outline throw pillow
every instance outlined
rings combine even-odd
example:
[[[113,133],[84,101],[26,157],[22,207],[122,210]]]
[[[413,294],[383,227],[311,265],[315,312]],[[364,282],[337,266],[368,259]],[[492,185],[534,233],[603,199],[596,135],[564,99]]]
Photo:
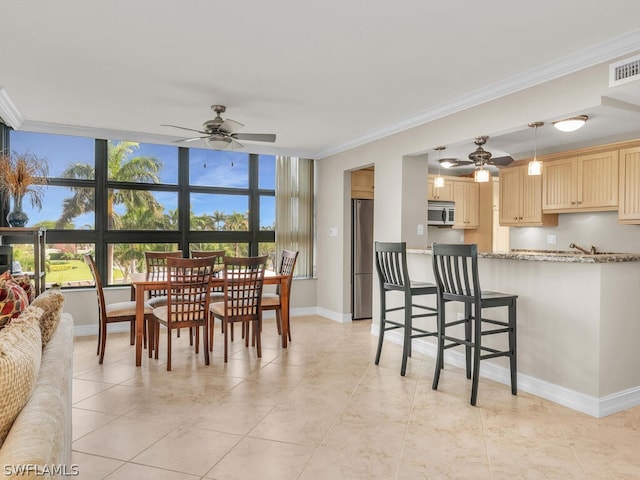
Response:
[[[35,385],[40,366],[42,351],[39,318],[42,313],[42,309],[35,307],[29,307],[25,312],[0,331],[0,447],[4,441],[15,419],[27,402]]]
[[[40,325],[42,337],[42,344],[43,348],[47,344],[57,327],[59,323],[64,302],[64,297],[59,288],[50,288],[34,299],[31,305],[42,309],[43,313],[40,317]]]
[[[29,275],[21,275],[17,276],[13,276],[13,281],[19,285],[26,293],[30,304],[35,298],[35,290],[34,285]]]
[[[0,330],[15,318],[19,316],[28,305],[29,301],[26,292],[16,283],[12,280],[3,278],[0,278]]]

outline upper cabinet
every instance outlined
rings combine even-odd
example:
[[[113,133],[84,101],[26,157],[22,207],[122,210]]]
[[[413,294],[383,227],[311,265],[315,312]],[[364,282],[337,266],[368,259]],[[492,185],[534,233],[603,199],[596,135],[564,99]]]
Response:
[[[619,150],[619,198],[618,217],[620,223],[631,224],[636,224],[640,223],[640,147],[634,147]]]
[[[503,169],[500,170],[500,179],[499,224],[505,226],[554,226],[558,224],[558,214],[542,214],[542,176],[529,176],[527,164]]]
[[[362,199],[374,199],[374,168],[369,168],[367,169],[355,170],[351,172],[351,198]]]
[[[597,211],[616,210],[618,206],[618,184],[619,180],[618,155],[618,149],[601,152],[570,157],[544,162],[542,181],[542,208],[544,212],[558,213],[580,211]]]
[[[457,179],[453,184],[453,189],[455,205],[455,218],[453,228],[476,229],[479,225],[479,184],[470,179]]]
[[[432,201],[454,201],[453,186],[453,181],[449,177],[445,177],[444,186],[439,188],[434,188],[434,176],[429,175],[428,180],[428,191],[427,200]]]

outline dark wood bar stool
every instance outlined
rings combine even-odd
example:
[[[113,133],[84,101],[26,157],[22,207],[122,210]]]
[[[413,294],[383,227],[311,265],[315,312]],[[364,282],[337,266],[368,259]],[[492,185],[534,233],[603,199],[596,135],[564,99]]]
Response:
[[[380,290],[380,329],[375,364],[379,364],[385,331],[404,328],[403,345],[403,354],[401,370],[401,376],[405,375],[407,362],[407,358],[411,356],[411,343],[414,338],[437,336],[437,331],[429,331],[413,326],[413,320],[419,318],[437,316],[437,308],[413,303],[413,297],[425,295],[435,295],[437,291],[435,284],[412,282],[409,277],[406,256],[406,243],[375,242],[375,254]],[[402,292],[405,297],[402,306],[388,308],[386,294],[393,291]],[[404,309],[404,321],[389,319],[387,314]],[[413,313],[415,308],[427,313]]]
[[[477,244],[450,245],[446,244],[433,244],[433,266],[438,298],[438,349],[436,366],[432,389],[437,389],[440,373],[444,365],[444,350],[453,347],[461,345],[465,346],[466,368],[467,378],[471,378],[471,358],[473,354],[473,375],[470,405],[476,406],[480,361],[501,356],[509,357],[512,395],[517,395],[516,332],[516,305],[517,295],[481,291],[478,273]],[[446,322],[444,302],[464,302],[464,319]],[[508,350],[500,350],[483,345],[481,339],[485,336],[508,333]],[[508,307],[508,320],[505,322],[481,317],[484,309],[494,307]],[[447,333],[447,328],[464,323],[465,338],[459,338]]]

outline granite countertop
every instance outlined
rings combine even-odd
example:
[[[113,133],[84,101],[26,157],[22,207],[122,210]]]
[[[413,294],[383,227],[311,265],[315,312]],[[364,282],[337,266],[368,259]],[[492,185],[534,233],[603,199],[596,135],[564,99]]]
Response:
[[[513,249],[509,252],[499,253],[479,253],[478,258],[536,261],[542,261],[572,263],[609,263],[632,262],[640,262],[640,253],[621,253],[605,252],[592,255],[576,251],[536,250]],[[407,253],[422,254],[431,254],[431,248],[425,248],[421,249],[407,249]]]

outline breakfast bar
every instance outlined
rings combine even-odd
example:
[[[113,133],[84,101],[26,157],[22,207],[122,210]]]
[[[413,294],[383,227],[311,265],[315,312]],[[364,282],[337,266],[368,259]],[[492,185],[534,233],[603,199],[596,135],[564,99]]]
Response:
[[[522,251],[479,254],[479,275],[482,289],[518,294],[518,383],[521,389],[598,417],[640,404],[640,320],[640,254],[618,253],[587,254],[557,251]],[[430,249],[408,249],[408,260],[411,277],[417,281],[433,281]],[[506,366],[497,361],[483,373],[501,382]]]

